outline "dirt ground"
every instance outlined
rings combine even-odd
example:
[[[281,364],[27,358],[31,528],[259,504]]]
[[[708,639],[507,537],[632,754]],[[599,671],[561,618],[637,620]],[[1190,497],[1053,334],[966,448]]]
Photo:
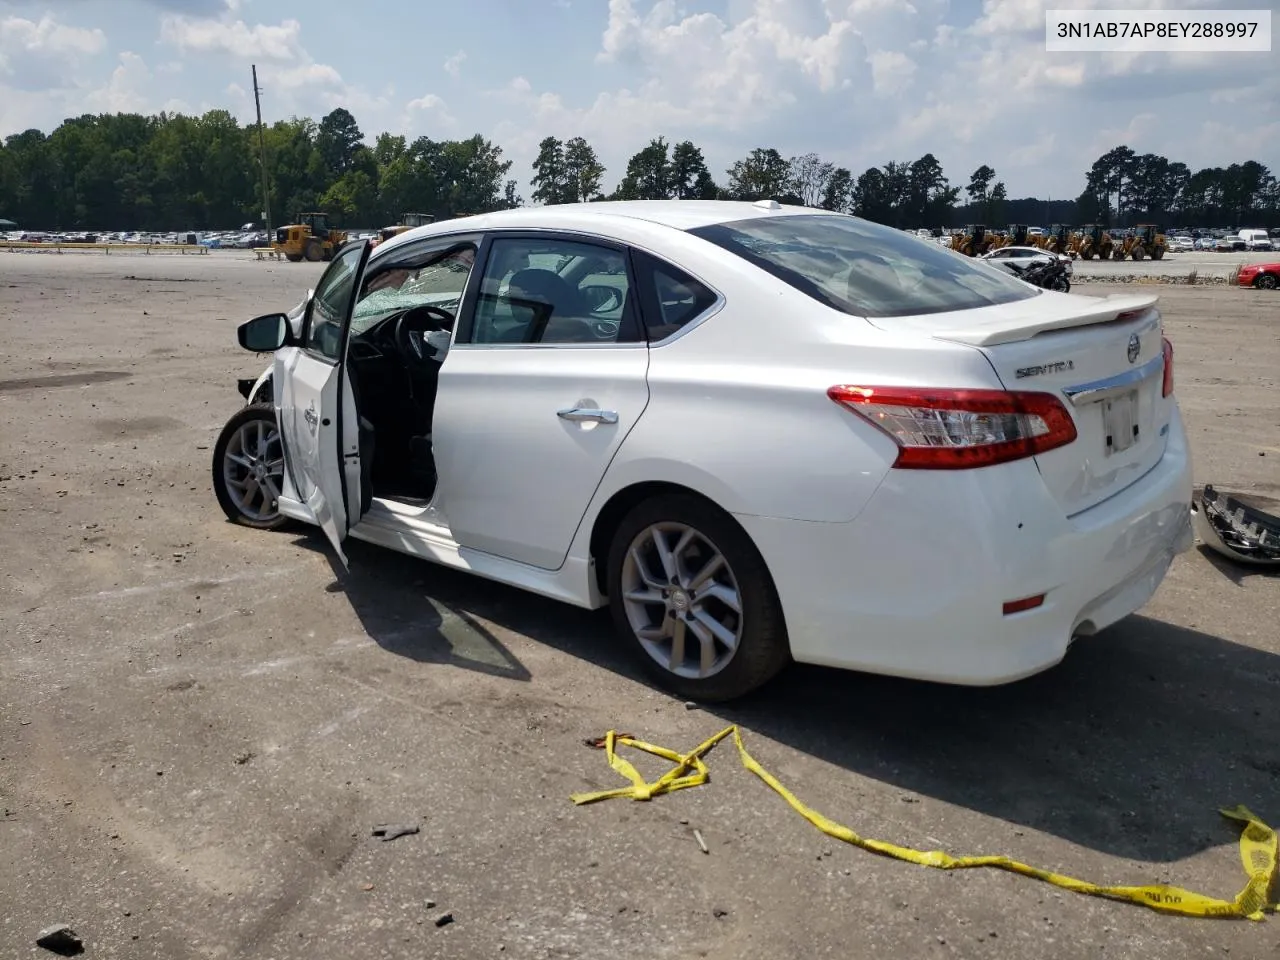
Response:
[[[1280,950],[1280,916],[1267,923],[1177,919],[994,871],[941,872],[884,859],[824,838],[743,768],[727,743],[709,757],[713,782],[644,804],[621,800],[575,809],[569,793],[622,784],[584,740],[614,728],[681,750],[736,722],[757,759],[812,806],[867,836],[956,853],[999,853],[1100,883],[1170,882],[1229,899],[1244,885],[1234,829],[1216,811],[1241,802],[1280,825],[1280,580],[1194,552],[1182,556],[1148,608],[1098,637],[1078,642],[1060,668],[1019,684],[990,690],[957,689],[796,667],[756,697],[727,709],[693,709],[645,685],[613,642],[607,615],[586,613],[354,542],[351,574],[338,574],[320,537],[300,528],[263,534],[225,523],[210,491],[210,449],[223,421],[242,403],[233,381],[259,372],[261,360],[235,347],[234,325],[254,314],[291,306],[319,274],[319,266],[261,263],[236,255],[197,257],[0,254],[0,696],[0,957],[48,956],[32,944],[42,926],[72,923],[95,958],[709,957],[713,958],[1130,957],[1275,956]],[[1279,497],[1280,295],[1218,287],[1159,287],[1200,482]],[[422,832],[385,843],[369,836],[374,825],[409,821]]]

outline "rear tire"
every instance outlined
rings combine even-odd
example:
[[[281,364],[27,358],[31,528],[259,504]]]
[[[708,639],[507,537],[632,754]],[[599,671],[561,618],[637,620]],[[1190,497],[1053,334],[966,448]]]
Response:
[[[1165,253],[1165,248],[1158,246],[1153,249],[1150,257],[1154,260],[1162,260]]]
[[[242,408],[227,421],[214,447],[212,461],[212,476],[215,495],[228,520],[255,529],[277,529],[288,521],[278,511],[278,497],[283,485],[284,464],[282,443],[273,403],[255,403]]]
[[[768,568],[749,537],[727,513],[693,494],[670,494],[642,502],[626,516],[615,533],[608,553],[607,578],[610,608],[616,627],[644,670],[659,685],[684,698],[707,702],[727,701],[745,695],[773,678],[791,659],[783,612]]]

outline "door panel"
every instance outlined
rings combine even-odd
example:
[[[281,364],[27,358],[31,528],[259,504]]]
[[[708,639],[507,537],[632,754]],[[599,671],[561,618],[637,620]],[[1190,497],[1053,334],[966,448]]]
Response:
[[[320,280],[303,323],[303,346],[278,350],[274,363],[275,382],[279,385],[280,406],[279,415],[288,464],[300,500],[308,506],[345,565],[347,560],[340,546],[348,531],[348,503],[357,518],[360,503],[358,427],[345,360],[351,312],[369,250],[366,242],[347,247],[337,256]],[[355,471],[346,470],[354,460]]]
[[[582,517],[611,460],[648,403],[648,350],[642,343],[616,346],[488,347],[455,346],[442,366],[433,437],[439,485],[436,501],[459,545],[547,569],[561,567]]]

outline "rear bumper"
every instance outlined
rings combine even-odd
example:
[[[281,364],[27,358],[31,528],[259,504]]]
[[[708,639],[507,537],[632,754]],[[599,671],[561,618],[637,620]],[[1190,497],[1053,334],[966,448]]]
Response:
[[[1156,591],[1176,554],[1191,548],[1191,468],[1184,428],[1175,408],[1164,456],[1150,472],[1123,492],[1068,520],[1047,491],[1033,462],[1025,461],[969,472],[893,471],[858,517],[849,523],[809,523],[745,516],[738,518],[764,555],[779,591],[795,660],[955,684],[993,685],[1023,678],[1059,663],[1074,636],[1100,631],[1143,606]],[[1004,602],[1044,594],[1041,607],[1005,617]]]

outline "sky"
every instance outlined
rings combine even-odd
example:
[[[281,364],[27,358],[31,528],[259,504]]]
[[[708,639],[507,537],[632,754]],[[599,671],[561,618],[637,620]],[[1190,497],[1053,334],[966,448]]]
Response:
[[[606,167],[606,191],[622,177],[628,157],[657,135],[701,145],[714,178],[754,147],[775,147],[785,156],[814,152],[854,171],[934,153],[953,184],[965,185],[976,166],[990,164],[1012,197],[1075,198],[1094,159],[1120,143],[1198,168],[1256,159],[1280,173],[1280,48],[1268,53],[1046,53],[1043,11],[1048,7],[1270,9],[1280,31],[1279,0],[579,0],[157,0],[0,0],[0,138],[35,126],[49,132],[64,118],[85,113],[229,110],[244,122],[254,121],[250,64],[258,65],[264,120],[323,115],[339,105],[351,111],[369,141],[382,131],[447,140],[480,133],[500,144],[525,197],[538,141],[547,136],[587,138]]]

